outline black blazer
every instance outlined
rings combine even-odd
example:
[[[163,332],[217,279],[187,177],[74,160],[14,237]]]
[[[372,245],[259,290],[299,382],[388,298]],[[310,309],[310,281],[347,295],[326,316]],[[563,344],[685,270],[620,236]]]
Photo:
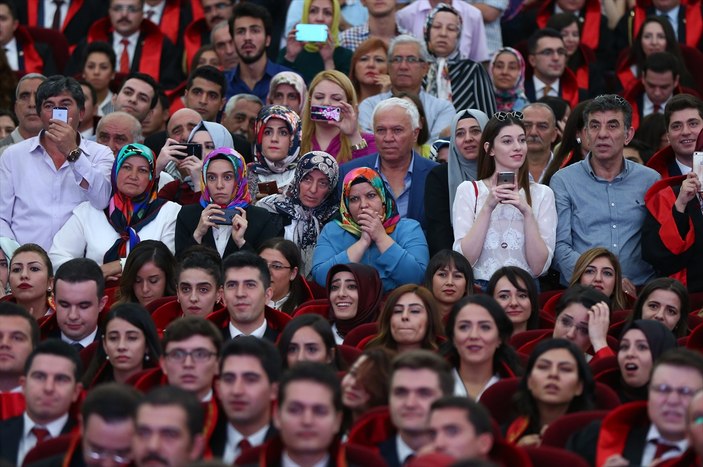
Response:
[[[567,442],[566,449],[572,451],[585,459],[591,466],[595,465],[598,438],[600,433],[601,421],[599,420],[588,425],[582,430],[571,436]],[[626,438],[624,449],[621,455],[629,461],[631,465],[641,466],[642,455],[646,446],[646,437],[649,429],[649,425],[637,425],[632,427],[627,434],[623,434]]]
[[[378,444],[380,456],[387,462],[388,467],[401,467],[402,463],[399,459],[399,455],[397,449],[396,440],[395,435]]]
[[[248,226],[244,236],[245,244],[241,249],[255,252],[263,242],[271,238],[283,236],[283,230],[282,219],[277,215],[269,212],[265,209],[249,205],[246,210]],[[175,242],[175,247],[177,255],[189,246],[197,244],[192,236],[198,224],[203,208],[200,204],[186,205],[179,212],[176,223]],[[213,248],[217,248],[211,228],[202,239],[202,244]],[[230,236],[227,243],[223,257],[240,250]]]
[[[275,344],[279,336],[280,332],[270,327],[267,320],[267,324],[265,332],[263,336],[263,339],[267,340]],[[229,322],[222,330],[223,339],[226,341],[231,340],[232,338],[229,327]]]
[[[442,249],[452,249],[454,239],[453,228],[451,218],[451,208],[449,204],[448,164],[444,163],[439,165],[431,170],[427,176],[425,183],[425,196],[424,200],[425,208],[425,215],[427,223],[426,237],[431,257]]]
[[[227,426],[228,422],[223,410],[218,418],[215,428],[209,441],[211,451],[214,457],[222,458],[227,442]],[[273,424],[270,424],[265,436],[264,442],[270,439],[278,433]]]
[[[10,418],[0,422],[0,440],[3,440],[0,444],[0,459],[9,463],[9,465],[15,465],[17,461],[18,450],[24,429],[24,419],[23,414],[18,416]],[[74,420],[70,416],[60,433],[65,434],[70,432],[76,424]]]

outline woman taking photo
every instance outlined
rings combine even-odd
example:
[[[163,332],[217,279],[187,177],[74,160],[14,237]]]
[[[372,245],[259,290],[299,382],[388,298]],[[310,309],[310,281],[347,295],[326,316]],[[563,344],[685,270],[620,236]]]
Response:
[[[29,312],[35,319],[39,320],[45,316],[52,314],[56,310],[52,295],[53,281],[53,269],[52,264],[47,254],[39,245],[28,243],[17,248],[12,256],[9,267],[9,286],[14,302]]]
[[[299,305],[313,298],[310,290],[301,275],[302,265],[302,260],[297,246],[289,240],[278,237],[263,242],[259,248],[258,253],[267,263],[270,272],[273,295],[267,305],[291,315]]]
[[[455,239],[453,249],[463,254],[473,266],[476,283],[484,289],[492,274],[503,265],[518,266],[526,270],[535,278],[545,273],[551,264],[556,240],[556,209],[552,190],[548,187],[530,181],[528,166],[526,162],[527,147],[521,113],[507,113],[499,112],[489,121],[484,130],[479,149],[477,181],[465,181],[459,185],[452,210],[452,217]]]
[[[371,154],[376,152],[375,139],[373,134],[361,132],[358,123],[358,101],[352,83],[347,76],[335,69],[318,73],[310,84],[308,95],[303,110],[302,120],[303,122],[301,148],[303,153],[311,151],[324,151],[333,156],[340,164],[355,158]],[[311,111],[311,106],[329,106],[339,108],[340,112],[339,120],[321,118]]]
[[[493,297],[505,311],[514,326],[513,335],[526,330],[539,329],[539,308],[537,287],[534,280],[528,272],[518,267],[512,266],[507,266],[499,269],[492,275],[487,287],[487,294]]]
[[[269,105],[262,108],[259,113],[254,127],[255,137],[254,157],[255,161],[248,166],[248,190],[254,202],[267,195],[272,194],[284,193],[293,178],[300,154],[301,122],[299,115],[286,107],[278,105]],[[274,185],[261,192],[264,183]]]
[[[497,51],[491,60],[489,65],[488,72],[492,80],[495,97],[498,111],[507,112],[521,111],[529,102],[525,94],[524,88],[525,74],[525,62],[520,52],[510,47],[503,47]]]
[[[201,182],[202,192],[199,204],[185,206],[178,215],[176,227],[176,251],[180,252],[191,245],[202,244],[216,249],[223,258],[232,253],[244,249],[255,252],[265,240],[278,236],[282,233],[281,219],[263,209],[250,205],[251,199],[248,190],[246,167],[243,157],[232,148],[218,148],[209,153],[203,160]]]
[[[140,241],[149,239],[162,241],[171,251],[175,251],[175,242],[176,218],[181,208],[179,204],[157,198],[158,173],[155,172],[155,161],[153,152],[145,146],[137,143],[132,143],[123,147],[117,155],[111,172],[112,194],[108,206],[105,210],[98,210],[87,201],[82,203],[74,209],[73,214],[54,237],[50,255],[53,264],[57,267],[73,258],[84,257],[91,259],[101,266],[105,277],[118,277],[121,273],[128,254]]]
[[[455,395],[470,397],[478,401],[485,390],[501,378],[518,376],[521,372],[517,355],[508,342],[513,332],[512,323],[505,312],[492,297],[485,295],[474,295],[465,298],[456,303],[450,312],[446,325],[447,346],[445,352],[454,369],[455,385]]]
[[[162,242],[153,240],[146,240],[139,243],[129,254],[119,282],[119,288],[116,295],[116,303],[138,303],[145,307],[151,302],[157,299],[176,295],[176,259],[169,249]]]
[[[284,227],[284,238],[293,242],[299,248],[302,259],[300,274],[306,278],[310,272],[313,252],[320,232],[324,225],[336,215],[339,209],[339,202],[337,198],[337,184],[339,176],[339,170],[336,160],[327,153],[320,151],[314,151],[306,154],[301,158],[296,168],[293,180],[284,195],[280,194],[267,196],[258,202],[257,206],[279,215],[282,219]]]
[[[390,78],[387,64],[388,46],[383,40],[377,37],[370,37],[358,46],[354,52],[351,61],[351,73],[350,77],[359,102],[367,98],[390,90]]]
[[[341,220],[329,223],[323,228],[314,251],[311,274],[315,281],[322,285],[332,265],[358,262],[375,267],[379,272],[385,291],[389,291],[403,284],[421,282],[429,259],[426,241],[418,222],[408,218],[400,218],[392,195],[379,174],[371,168],[361,167],[350,171],[345,177],[340,206]]]
[[[685,286],[676,279],[666,277],[651,280],[642,289],[634,305],[630,321],[639,320],[655,320],[660,322],[678,338],[688,335],[688,317],[690,312],[689,295]]]
[[[470,265],[464,256],[449,249],[445,249],[440,251],[431,258],[425,273],[424,286],[432,292],[443,320],[448,316],[453,305],[464,297],[473,294],[473,272]]]
[[[538,344],[531,354],[525,371],[513,400],[519,416],[507,427],[506,441],[519,446],[539,446],[541,442],[541,435],[548,426],[565,414],[591,410],[594,404],[595,384],[589,367],[582,353],[573,343],[563,339],[551,339]]]

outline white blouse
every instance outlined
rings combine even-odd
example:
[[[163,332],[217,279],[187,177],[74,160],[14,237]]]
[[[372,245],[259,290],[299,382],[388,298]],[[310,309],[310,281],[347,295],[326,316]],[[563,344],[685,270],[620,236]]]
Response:
[[[473,265],[474,279],[488,281],[495,271],[504,266],[517,266],[529,272],[535,277],[545,274],[551,263],[555,249],[557,217],[553,191],[545,185],[531,182],[530,187],[533,214],[537,222],[540,233],[548,250],[548,258],[542,271],[531,271],[527,263],[525,251],[524,217],[514,205],[498,204],[492,212],[481,255]],[[470,230],[476,218],[486,201],[490,190],[482,180],[475,183],[478,189],[478,199],[476,198],[474,185],[470,180],[459,184],[452,210],[452,219],[455,241],[452,249],[463,254],[461,242]],[[520,195],[524,198],[524,190],[520,189]]]

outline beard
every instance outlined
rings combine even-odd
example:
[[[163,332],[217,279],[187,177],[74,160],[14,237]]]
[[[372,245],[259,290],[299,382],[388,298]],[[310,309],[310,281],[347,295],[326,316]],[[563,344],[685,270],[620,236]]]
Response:
[[[238,50],[237,53],[241,62],[245,64],[251,64],[257,62],[265,53],[265,47],[262,47],[261,49],[257,51],[252,55],[249,56],[241,54]]]

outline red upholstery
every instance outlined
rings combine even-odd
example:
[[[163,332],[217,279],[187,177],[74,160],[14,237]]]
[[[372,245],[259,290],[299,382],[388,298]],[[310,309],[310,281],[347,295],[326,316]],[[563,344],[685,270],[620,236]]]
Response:
[[[533,465],[541,467],[562,467],[566,466],[575,467],[588,467],[589,464],[580,456],[566,450],[553,447],[543,446],[538,447],[528,447],[524,448],[530,459]]]
[[[292,315],[294,318],[301,315],[310,314],[317,314],[327,319],[329,316],[329,311],[330,305],[329,300],[323,298],[321,299],[315,299],[307,301],[303,303],[297,307]]]
[[[66,452],[71,444],[72,438],[78,434],[71,433],[48,439],[31,449],[26,455],[23,462],[24,466],[30,465],[41,460]]]
[[[688,337],[688,341],[686,343],[686,347],[690,349],[700,351],[698,352],[703,352],[703,324],[700,324],[694,328],[691,332]]]
[[[571,435],[576,432],[582,429],[592,421],[602,419],[609,411],[603,410],[598,411],[589,411],[573,413],[564,415],[550,424],[544,432],[542,436],[542,446],[546,446],[558,448],[563,448]]]
[[[378,332],[378,324],[374,322],[370,323],[361,324],[351,331],[346,335],[344,341],[344,345],[355,347],[358,347],[358,344],[365,338],[373,335]]]
[[[163,305],[173,301],[177,301],[177,296],[166,296],[164,297],[158,298],[148,303],[145,307],[150,314],[154,312],[158,308]]]
[[[702,323],[703,323],[703,316],[701,316],[701,310],[697,310],[697,309],[692,307],[690,308],[695,310],[688,314],[688,327],[691,331],[693,329]]]
[[[556,316],[555,308],[559,300],[564,292],[560,291],[559,293],[555,294],[548,299],[542,307],[543,311],[547,312],[553,316]]]
[[[351,367],[358,357],[361,355],[362,351],[358,348],[342,344],[337,346],[337,351],[339,352],[342,359],[347,366],[347,367]]]
[[[689,294],[689,301],[690,309],[696,311],[703,309],[703,292],[695,292]]]
[[[62,74],[69,59],[69,45],[67,40],[63,33],[55,30],[35,27],[26,27],[26,28],[34,41],[44,43],[51,49],[51,53],[59,74]]]
[[[552,290],[539,293],[538,297],[539,309],[543,309],[548,300],[552,298],[553,296],[558,295],[560,296],[565,291],[561,290],[556,289],[558,290]]]
[[[350,428],[347,443],[376,448],[379,443],[394,435],[396,430],[391,421],[388,406],[379,406],[366,411]]]
[[[24,395],[22,392],[4,392],[0,394],[0,421],[17,416],[22,414],[26,406]]]
[[[105,294],[108,298],[105,308],[109,310],[115,302],[116,300],[117,293],[120,287],[116,286],[114,287],[107,287],[105,290]]]
[[[617,360],[617,356],[607,356],[593,360],[589,365],[594,376],[594,377],[602,372],[615,368],[616,370],[618,367]]]
[[[540,309],[539,316],[539,323],[540,329],[547,329],[552,330],[555,325],[555,317],[550,313]]]
[[[518,333],[512,336],[509,343],[514,348],[519,352],[522,352],[523,347],[530,345],[532,348],[538,342],[552,336],[552,330],[538,329],[536,330],[529,330]],[[529,354],[531,351],[531,347],[528,351],[523,353]]]

